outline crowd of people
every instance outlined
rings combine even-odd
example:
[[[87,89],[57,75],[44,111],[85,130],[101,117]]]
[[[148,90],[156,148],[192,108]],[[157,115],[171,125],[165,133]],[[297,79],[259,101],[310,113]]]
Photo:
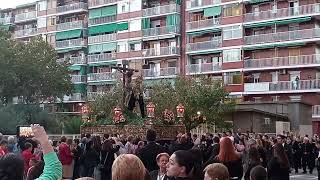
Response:
[[[215,134],[208,133],[201,136],[189,133],[178,133],[176,139],[171,141],[156,141],[156,132],[150,128],[146,133],[145,141],[133,136],[126,137],[122,135],[113,134],[100,136],[82,135],[81,139],[68,139],[62,136],[60,141],[50,141],[43,128],[38,125],[32,126],[34,138],[21,138],[16,141],[15,137],[3,138],[0,134],[0,180],[31,180],[35,179],[44,180],[73,179],[118,180],[239,180],[289,180],[290,172],[313,173],[316,169],[319,173],[320,167],[318,161],[320,154],[320,140],[318,136],[311,137],[305,136],[301,137],[287,133],[275,136],[260,134],[236,132],[227,132]]]

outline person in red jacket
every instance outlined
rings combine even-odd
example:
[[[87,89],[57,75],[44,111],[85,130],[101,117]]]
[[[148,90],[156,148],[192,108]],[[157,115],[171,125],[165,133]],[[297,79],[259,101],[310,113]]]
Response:
[[[61,162],[63,167],[62,171],[64,180],[65,179],[72,179],[73,171],[72,167],[72,163],[73,159],[70,147],[69,146],[66,142],[67,142],[67,138],[63,136],[60,141],[61,141],[61,144],[59,146],[59,159]]]
[[[24,174],[26,175],[28,170],[30,166],[29,165],[30,160],[35,157],[33,153],[32,152],[33,147],[31,143],[27,142],[26,142],[24,146],[25,146],[25,150],[22,152],[22,156],[24,160],[24,172],[25,170]]]
[[[0,143],[0,156],[3,156],[8,153],[7,147],[8,143],[6,140],[1,140]]]

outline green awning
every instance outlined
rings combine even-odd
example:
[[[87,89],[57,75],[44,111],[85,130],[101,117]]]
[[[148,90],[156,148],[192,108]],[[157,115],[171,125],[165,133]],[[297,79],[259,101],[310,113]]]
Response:
[[[75,94],[76,93],[85,93],[87,90],[86,86],[87,87],[85,84],[78,84],[74,85]]]
[[[86,75],[86,66],[81,66],[80,71],[80,75]]]
[[[72,71],[80,71],[81,67],[80,65],[71,65],[73,66],[69,66],[68,69]]]
[[[101,9],[97,8],[99,9],[93,9],[89,10],[89,19],[96,18],[102,17],[101,16]]]
[[[255,4],[259,3],[268,2],[272,0],[250,0],[249,3],[251,4]]]
[[[169,26],[180,25],[180,16],[176,14],[170,14],[172,15],[167,15],[166,22],[166,26]]]
[[[215,16],[219,16],[221,13],[221,8],[222,10],[221,6],[216,6],[214,7],[205,8],[204,11],[204,16],[206,17]]]
[[[221,30],[221,28],[211,28],[213,29],[209,29],[198,31],[187,32],[188,35],[197,36],[197,35],[201,35],[207,33],[216,32],[220,32]]]
[[[12,25],[7,25],[9,24],[5,25],[0,25],[0,28],[4,30],[9,31],[10,30],[10,26]]]
[[[117,29],[117,24],[115,23],[109,23],[111,24],[106,24],[102,25],[89,27],[89,35],[102,34],[100,33],[115,32]]]
[[[110,80],[112,81],[108,81],[94,82],[88,82],[88,85],[102,85],[113,84],[116,82],[114,81]]]
[[[120,22],[122,23],[118,23],[117,26],[117,30],[119,31],[128,30],[128,22]]]
[[[108,62],[110,61],[106,62],[94,63],[89,64],[89,67],[106,66],[115,65],[117,64],[117,61],[112,61]]]
[[[309,16],[305,17],[303,17],[288,19],[283,20],[269,21],[262,22],[249,24],[243,25],[247,28],[255,28],[267,26],[274,26],[275,24],[280,25],[295,23],[299,23],[309,21],[311,20],[311,17]]]
[[[221,50],[212,50],[208,51],[198,52],[193,53],[189,53],[189,55],[200,55],[211,54],[220,53],[223,51]]]
[[[151,21],[150,23],[150,18],[143,18],[142,21],[142,29],[147,29],[151,27],[151,23],[150,25]]]
[[[77,51],[82,49],[84,47],[73,47],[71,48],[63,48],[55,50],[58,52],[56,53],[64,53],[72,51]]]
[[[248,47],[243,47],[244,50],[253,50],[266,49],[278,47],[286,47],[301,46],[306,44],[303,42],[284,42],[280,44],[261,44],[256,46]]]
[[[56,34],[56,40],[63,40],[68,39],[77,38],[81,37],[83,31],[81,29],[77,29],[75,30],[66,31],[58,32]]]
[[[112,43],[99,44],[95,45],[89,45],[89,50],[88,52],[89,54],[101,52],[114,51],[116,50],[116,45],[118,45],[114,42]]]
[[[140,44],[141,42],[141,40],[130,40],[129,39],[128,44]]]
[[[275,21],[264,21],[266,22],[262,22],[251,24],[249,24],[243,25],[247,28],[256,28],[260,27],[269,26],[275,25]]]
[[[101,9],[101,14],[103,17],[106,16],[112,16],[117,14],[117,6],[115,5],[111,6],[109,6],[102,8]]]

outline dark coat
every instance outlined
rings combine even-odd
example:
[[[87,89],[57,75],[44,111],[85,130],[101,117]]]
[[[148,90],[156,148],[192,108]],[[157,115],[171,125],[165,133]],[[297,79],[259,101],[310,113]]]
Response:
[[[158,176],[159,170],[155,170],[151,172],[150,173],[151,180],[157,180]],[[163,180],[169,180],[169,179],[166,175]]]
[[[287,168],[282,168],[277,158],[273,157],[268,164],[267,172],[268,176],[268,180],[289,180],[289,167]]]
[[[216,156],[216,157],[212,163],[221,163],[225,165],[228,169],[229,174],[230,178],[234,178],[235,177],[239,180],[241,180],[243,175],[243,171],[242,160],[240,157],[238,160],[227,162],[220,162],[218,158],[218,156]]]
[[[156,160],[156,156],[161,153],[165,152],[165,148],[159,145],[154,142],[148,142],[147,145],[146,145],[142,148],[140,150],[137,154],[138,157],[140,158],[144,165],[146,169],[150,172],[154,170],[155,170],[159,169]]]

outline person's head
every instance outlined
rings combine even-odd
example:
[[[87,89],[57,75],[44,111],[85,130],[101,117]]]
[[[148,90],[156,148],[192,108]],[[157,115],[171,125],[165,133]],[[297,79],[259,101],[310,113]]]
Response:
[[[128,136],[127,140],[128,142],[133,143],[134,137],[130,135],[131,136]]]
[[[205,175],[204,176],[204,180],[229,180],[229,175],[228,168],[224,165],[220,163],[215,163],[213,164],[209,164],[204,170]]]
[[[219,161],[222,162],[228,162],[236,160],[240,159],[239,158],[239,156],[235,151],[234,147],[230,138],[229,137],[225,137],[221,139],[219,145],[220,143],[220,151],[218,155]]]
[[[107,140],[104,141],[102,145],[102,150],[109,152],[111,152],[113,144],[112,141],[107,139]]]
[[[284,136],[280,135],[278,135],[277,138],[277,143],[282,144],[284,143]]]
[[[192,139],[195,140],[197,139],[197,134],[193,134]]]
[[[174,177],[185,177],[192,176],[195,164],[195,160],[194,160],[192,155],[189,151],[183,150],[179,150],[175,152],[174,152],[169,159],[169,161],[167,164],[167,176]]]
[[[170,156],[168,155],[170,154],[165,153],[162,153],[158,154],[156,158],[157,164],[159,166],[160,170],[164,170],[166,169],[166,165],[169,161]]]
[[[2,149],[6,149],[8,144],[8,141],[4,139],[3,138],[0,142],[0,146]]]
[[[309,138],[308,137],[304,137],[303,139],[303,143],[309,143]]]
[[[109,137],[109,134],[104,134],[103,136],[103,140],[105,140],[109,139],[110,135]]]
[[[259,139],[256,140],[257,143],[257,147],[263,147],[263,143],[261,139],[263,138]]]
[[[69,145],[72,145],[73,141],[72,139],[67,139],[67,142],[65,142]]]
[[[258,152],[257,148],[253,147],[249,149],[249,159],[252,161],[256,162],[260,162],[259,150]]]
[[[15,140],[14,136],[9,136],[8,139],[8,144],[15,144]]]
[[[144,143],[145,145],[144,141],[139,141],[138,144],[139,149],[140,148],[144,147]]]
[[[251,138],[252,139],[249,139],[247,143],[249,148],[253,147],[257,147],[257,143],[255,139]]]
[[[250,180],[266,180],[267,178],[267,173],[264,167],[263,167],[259,165],[260,166],[257,166],[252,169],[251,168],[250,175]]]
[[[24,146],[26,150],[30,150],[30,152],[33,148],[33,145],[31,143],[27,142],[26,142]]]
[[[73,141],[75,145],[78,145],[80,142],[80,140],[78,139],[74,139]]]
[[[182,135],[180,139],[180,143],[182,144],[187,143],[187,136],[186,135]]]
[[[24,170],[24,161],[21,157],[16,155],[12,153],[10,153],[3,156],[0,156],[0,179],[3,180],[23,180]]]
[[[156,139],[156,131],[152,129],[148,129],[146,133],[146,140],[149,141],[155,141]]]
[[[87,142],[89,143],[86,144],[86,150],[88,151],[94,149],[94,142],[91,140]]]
[[[215,143],[219,143],[220,140],[218,136],[214,136],[213,141]]]
[[[60,140],[62,144],[63,143],[66,143],[67,142],[67,138],[64,136],[62,136]]]
[[[131,154],[123,154],[119,156],[118,156],[113,163],[112,168],[112,180],[144,180],[146,172],[145,167],[141,160],[136,156]]]
[[[283,145],[278,143],[276,144],[275,144],[273,153],[274,157],[278,159],[279,162],[281,167],[286,168],[290,167],[289,166],[289,163],[288,158],[286,154],[283,146],[281,146]]]

